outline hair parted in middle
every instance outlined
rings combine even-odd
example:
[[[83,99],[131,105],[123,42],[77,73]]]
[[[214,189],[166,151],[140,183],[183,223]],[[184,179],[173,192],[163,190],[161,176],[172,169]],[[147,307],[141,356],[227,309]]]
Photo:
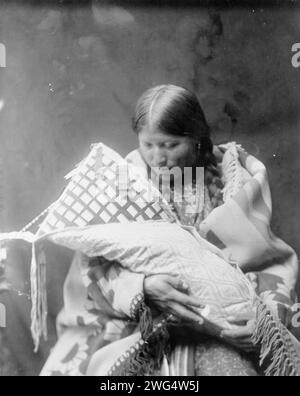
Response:
[[[170,84],[168,85],[161,85],[151,88],[144,92],[137,102],[132,122],[132,126],[135,133],[138,134],[146,127],[152,130],[158,130],[162,133],[169,135],[191,138],[195,143],[198,155],[197,166],[215,166],[215,159],[213,153],[213,145],[210,136],[210,129],[208,125],[203,111],[196,95],[192,92],[185,88]]]

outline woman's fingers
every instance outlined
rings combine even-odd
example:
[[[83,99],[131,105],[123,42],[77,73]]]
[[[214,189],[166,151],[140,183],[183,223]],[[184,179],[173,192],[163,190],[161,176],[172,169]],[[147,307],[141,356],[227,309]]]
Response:
[[[247,326],[245,328],[230,330],[223,330],[221,334],[221,337],[227,338],[238,339],[250,337],[251,335]]]
[[[169,274],[166,278],[166,280],[174,289],[185,292],[186,293],[190,292],[190,288],[188,284],[184,281],[179,278],[180,277],[174,276],[169,276]]]
[[[246,340],[242,341],[235,339],[224,337],[223,339],[226,343],[231,345],[236,348],[240,350],[242,350],[246,352],[254,352],[257,348],[253,343],[251,339]]]
[[[167,313],[172,313],[181,320],[197,322],[202,322],[203,320],[200,315],[199,310],[205,309],[205,307],[199,300],[199,299],[189,294],[189,286],[176,276],[171,276],[167,274],[162,274],[160,275],[154,275],[145,278],[144,285],[144,291],[148,304],[153,305],[162,312]]]
[[[249,320],[246,326],[241,326],[240,328],[229,330],[223,330],[221,334],[221,338],[228,343],[236,347],[245,351],[249,351],[254,352],[257,348],[254,344],[252,340],[252,336],[254,331],[255,324],[255,320]]]
[[[255,316],[253,312],[249,312],[247,313],[237,314],[233,316],[231,316],[227,318],[228,322],[233,324],[246,323],[244,322],[248,323],[251,320],[255,319]]]
[[[169,324],[172,324],[177,325],[182,323],[181,319],[177,317],[173,314],[169,314],[171,315],[168,315],[166,319]]]
[[[173,280],[173,287],[179,291],[181,291],[187,294],[189,294],[191,292],[190,287],[186,282],[180,279],[178,279],[175,281]]]
[[[255,320],[249,320],[245,326],[239,326],[241,327],[235,329],[231,329],[223,330],[221,334],[222,335],[225,337],[235,338],[239,338],[252,337],[255,327]]]
[[[204,324],[204,320],[200,315],[193,312],[180,304],[174,302],[170,304],[170,310],[174,316],[181,319],[181,321],[194,322],[198,323],[200,325]]]
[[[232,337],[225,337],[224,339],[231,342],[232,343],[233,343],[237,345],[244,346],[244,347],[248,346],[248,347],[252,345],[253,347],[253,343],[250,337],[248,338],[243,339],[243,340],[231,338]]]
[[[170,298],[174,301],[178,302],[180,304],[189,306],[193,306],[199,308],[205,308],[205,307],[199,300],[199,298],[187,294],[190,290],[188,285],[183,281],[177,278],[172,278],[171,276],[169,280],[168,278],[169,283],[173,288],[174,289],[170,294]]]
[[[200,309],[206,308],[205,307],[199,300],[199,299],[193,296],[187,295],[183,293],[176,290],[173,290],[171,294],[170,295],[170,299],[175,302],[185,306],[188,306]]]

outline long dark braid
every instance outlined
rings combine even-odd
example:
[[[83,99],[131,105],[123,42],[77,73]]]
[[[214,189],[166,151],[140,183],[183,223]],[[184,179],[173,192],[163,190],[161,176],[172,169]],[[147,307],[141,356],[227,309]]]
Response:
[[[222,193],[223,185],[219,171],[217,165],[217,160],[213,152],[213,144],[209,136],[206,136],[201,138],[197,148],[197,166],[204,167],[205,171],[205,185],[207,186],[213,207],[217,207],[223,203],[223,197]]]

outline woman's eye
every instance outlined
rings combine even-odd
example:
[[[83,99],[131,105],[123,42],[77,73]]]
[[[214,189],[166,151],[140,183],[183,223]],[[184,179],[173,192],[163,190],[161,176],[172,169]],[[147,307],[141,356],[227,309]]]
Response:
[[[168,143],[170,144],[166,144],[166,148],[168,149],[172,149],[178,146],[178,143]]]
[[[148,149],[150,149],[152,146],[152,144],[148,143],[144,143],[144,146]]]

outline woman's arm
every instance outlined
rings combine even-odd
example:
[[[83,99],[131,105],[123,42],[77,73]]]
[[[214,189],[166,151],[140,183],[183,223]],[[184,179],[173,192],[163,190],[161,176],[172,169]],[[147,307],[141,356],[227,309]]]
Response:
[[[202,324],[202,319],[195,309],[203,308],[197,299],[191,296],[188,287],[175,277],[167,275],[156,275],[148,276],[125,269],[117,263],[113,263],[106,261],[102,258],[96,258],[88,261],[88,266],[82,275],[87,276],[89,285],[88,290],[93,291],[92,299],[98,299],[100,307],[109,310],[109,306],[116,315],[128,320],[137,320],[139,310],[141,303],[145,303],[154,310],[168,315],[172,314],[175,320],[187,322],[196,322]]]

